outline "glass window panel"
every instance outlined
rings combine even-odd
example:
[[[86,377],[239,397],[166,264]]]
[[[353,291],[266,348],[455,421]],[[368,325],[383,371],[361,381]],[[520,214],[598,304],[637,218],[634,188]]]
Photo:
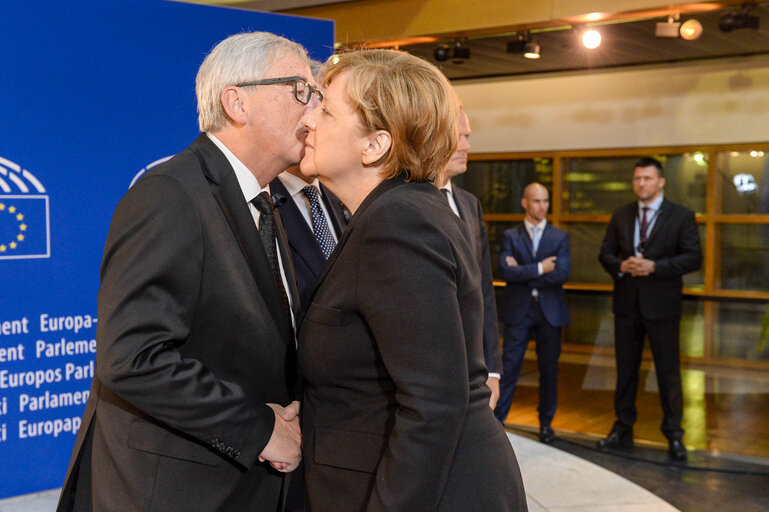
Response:
[[[476,195],[481,201],[485,213],[523,213],[520,203],[523,189],[529,183],[537,181],[545,185],[550,192],[552,188],[552,159],[538,158],[534,159],[490,161],[468,161],[468,171],[451,179],[454,183]]]
[[[487,222],[487,231],[489,242],[489,248],[492,271],[492,275],[494,279],[501,279],[499,268],[499,255],[501,251],[502,232],[511,228],[517,223],[513,222]]]
[[[769,213],[769,190],[766,186],[769,182],[769,154],[765,155],[763,151],[733,151],[717,153],[716,173],[720,182],[722,199],[721,212],[729,214]]]
[[[563,191],[563,205],[564,213],[579,214],[608,214],[625,204],[636,200],[632,187],[632,174],[635,164],[643,155],[624,157],[575,158],[565,160]],[[666,183],[664,190],[666,198],[684,205],[697,212],[705,212],[707,181],[707,162],[701,153],[677,155],[657,155],[665,170]]]
[[[571,344],[614,348],[614,318],[612,312],[612,296],[604,292],[575,291],[570,289],[567,293],[567,298],[571,319],[571,324],[565,327],[565,341]],[[694,298],[685,297],[683,304],[680,332],[681,354],[690,357],[703,357],[705,352],[704,337],[703,302]]]
[[[606,229],[606,224],[586,223],[569,223],[564,226],[570,236],[571,266],[570,281],[582,283],[609,284],[613,281],[603,268],[598,260],[600,248]]]
[[[584,292],[568,290],[567,299],[571,320],[571,324],[564,328],[566,342],[571,344],[608,347],[614,347],[614,323],[612,311],[612,296],[606,293]]]
[[[720,259],[721,263],[720,282],[720,289],[737,290],[748,290],[769,291],[769,225],[763,224],[723,224],[716,227],[720,235]]]
[[[698,224],[698,229],[701,247],[703,254],[703,264],[699,270],[684,275],[683,277],[684,287],[687,288],[697,290],[704,290],[704,253],[705,231],[705,224]]]
[[[760,340],[763,324],[769,323],[769,304],[765,303],[730,301],[714,302],[714,312],[715,324],[713,346],[713,357],[722,358],[769,361],[769,345],[765,340],[762,344]]]

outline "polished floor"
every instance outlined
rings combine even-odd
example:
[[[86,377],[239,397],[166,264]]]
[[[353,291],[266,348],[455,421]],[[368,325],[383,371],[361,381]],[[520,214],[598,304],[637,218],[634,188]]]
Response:
[[[542,444],[523,435],[507,434],[517,455],[526,491],[529,512],[675,512],[676,508],[657,496],[631,481],[586,460],[554,447]],[[0,512],[51,512],[55,509],[58,496],[58,489],[46,492],[0,501]]]
[[[717,367],[699,367],[690,365],[682,368],[684,400],[684,442],[689,450],[698,450],[710,455],[769,463],[769,372]],[[614,420],[613,405],[613,393],[616,375],[612,356],[598,355],[562,354],[559,366],[559,394],[558,409],[552,425],[557,430],[603,437],[610,430]],[[633,431],[636,441],[649,446],[665,446],[666,440],[660,431],[662,417],[653,365],[645,360],[641,374],[642,385],[637,398],[638,420]],[[528,350],[507,423],[537,428],[538,377],[534,352]]]
[[[599,451],[594,444],[609,431],[613,423],[613,390],[615,375],[613,357],[563,354],[559,366],[559,405],[553,425],[559,438],[551,446],[594,463],[643,487],[683,512],[737,511],[742,512],[769,512],[769,374],[761,371],[684,366],[682,374],[685,398],[684,427],[686,431],[684,440],[690,455],[685,463],[671,462],[667,456],[667,444],[659,429],[661,416],[655,376],[650,363],[645,363],[642,372],[643,389],[639,390],[637,403],[639,416],[634,432],[636,444],[631,450]],[[538,391],[535,355],[530,351],[527,355],[507,424],[510,431],[534,437],[538,428],[537,411]]]

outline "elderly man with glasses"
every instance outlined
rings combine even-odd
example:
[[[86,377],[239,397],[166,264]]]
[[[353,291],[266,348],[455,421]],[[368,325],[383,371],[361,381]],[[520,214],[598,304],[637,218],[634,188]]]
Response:
[[[301,459],[301,437],[293,392],[296,378],[295,330],[299,301],[280,219],[274,209],[268,185],[280,172],[299,162],[306,131],[298,123],[305,110],[316,104],[320,94],[314,87],[306,52],[301,46],[272,34],[255,32],[233,36],[218,44],[201,64],[196,85],[201,135],[185,150],[148,173],[126,193],[114,213],[105,248],[98,299],[97,363],[95,376],[60,501],[59,510],[274,511],[282,509],[285,474],[295,468]]]

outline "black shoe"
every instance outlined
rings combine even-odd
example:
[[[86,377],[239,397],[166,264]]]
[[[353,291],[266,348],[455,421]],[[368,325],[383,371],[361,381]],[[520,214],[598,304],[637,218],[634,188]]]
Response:
[[[684,445],[680,439],[669,439],[669,454],[670,458],[676,461],[687,461],[687,454],[686,449]]]
[[[553,442],[556,438],[554,430],[549,426],[541,426],[540,428],[539,439],[542,443],[549,444]]]
[[[633,441],[632,430],[622,432],[613,428],[612,430],[606,438],[602,439],[597,442],[597,447],[602,450],[614,448],[633,448]]]

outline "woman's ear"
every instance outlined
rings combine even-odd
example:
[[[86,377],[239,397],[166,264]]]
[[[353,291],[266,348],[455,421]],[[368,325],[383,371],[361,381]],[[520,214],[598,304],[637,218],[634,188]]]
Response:
[[[227,115],[237,124],[245,124],[247,120],[247,115],[243,101],[244,98],[241,90],[233,86],[225,88],[221,95],[221,103]]]
[[[392,141],[390,133],[385,130],[379,130],[370,135],[368,145],[364,148],[362,156],[362,163],[365,165],[370,165],[378,161],[391,149]]]

